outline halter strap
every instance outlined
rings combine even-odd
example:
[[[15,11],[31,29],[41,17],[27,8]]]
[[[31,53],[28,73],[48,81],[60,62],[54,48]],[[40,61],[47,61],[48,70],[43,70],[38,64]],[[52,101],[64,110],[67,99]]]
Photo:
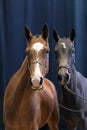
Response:
[[[72,72],[72,68],[71,68],[67,66],[62,66],[58,67],[58,71],[59,70],[62,68],[63,68],[67,69],[69,73]]]
[[[60,103],[59,102],[59,106],[64,109],[68,111],[77,113],[87,111],[86,107],[85,109],[72,109],[67,107]],[[79,97],[80,100],[87,101],[87,99],[82,97],[75,92],[73,90],[69,89],[67,85],[64,85],[64,89],[68,91],[70,93],[74,95]]]
[[[45,69],[45,65],[40,62],[41,61],[35,60],[37,61],[33,61],[32,64],[37,64],[37,63],[41,65],[43,69],[44,67]]]
[[[34,61],[33,61],[31,65],[29,64],[28,63],[28,68],[30,71],[33,64],[37,64],[41,65],[41,66],[44,70],[44,75],[46,75],[46,66],[43,64],[38,60]]]

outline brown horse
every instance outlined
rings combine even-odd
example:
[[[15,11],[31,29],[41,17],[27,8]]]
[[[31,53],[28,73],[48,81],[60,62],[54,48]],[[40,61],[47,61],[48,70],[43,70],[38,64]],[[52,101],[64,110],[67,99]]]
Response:
[[[48,72],[49,66],[49,54],[48,33],[48,28],[46,24],[45,24],[42,29],[42,31],[41,35],[33,36],[31,32],[29,30],[27,26],[25,26],[25,35],[27,39],[27,45],[26,52],[27,54],[21,67],[20,68],[13,76],[10,80],[6,89],[4,99],[4,114],[3,112],[4,118],[5,130],[37,130],[43,126],[47,123],[50,129],[51,130],[58,130],[59,114],[59,109],[57,99],[57,95],[55,87],[52,82],[48,80],[45,76]]]
[[[62,104],[64,105],[61,105],[62,109],[62,113],[64,117],[68,130],[77,130],[78,127],[82,129],[80,130],[87,130],[87,79],[80,73],[76,70],[75,65],[75,49],[74,45],[75,31],[73,28],[72,30],[69,37],[67,38],[60,38],[55,30],[54,29],[53,36],[56,42],[57,43],[55,47],[55,51],[57,59],[58,69],[58,80],[60,84],[62,87]]]

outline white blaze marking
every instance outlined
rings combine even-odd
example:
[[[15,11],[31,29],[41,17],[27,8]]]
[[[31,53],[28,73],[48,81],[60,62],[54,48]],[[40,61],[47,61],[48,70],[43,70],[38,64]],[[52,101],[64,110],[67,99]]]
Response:
[[[41,76],[40,67],[39,69],[39,64],[37,63],[35,67],[35,71],[34,74],[36,77]]]
[[[36,50],[38,53],[42,48],[43,50],[43,44],[39,42],[35,43],[32,47],[32,49]]]
[[[43,44],[41,42],[37,42],[32,46],[32,50],[33,49],[37,52],[36,56],[37,55],[38,58],[38,53],[42,48],[43,50]],[[35,77],[41,76],[40,68],[38,63],[36,63],[35,68],[35,69],[34,73]]]
[[[66,49],[66,47],[65,43],[62,43],[64,49],[65,47]]]

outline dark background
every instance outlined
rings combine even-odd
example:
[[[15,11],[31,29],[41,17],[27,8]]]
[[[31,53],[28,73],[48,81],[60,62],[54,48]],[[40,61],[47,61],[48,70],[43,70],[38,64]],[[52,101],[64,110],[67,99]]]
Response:
[[[50,70],[48,76],[48,78],[52,80],[56,87],[58,92],[59,97],[60,99],[61,91],[57,81],[56,62],[54,53],[54,49],[55,43],[52,37],[52,32],[54,28],[55,28],[61,37],[64,36],[68,36],[72,28],[75,28],[76,32],[75,44],[76,48],[76,64],[77,70],[81,72],[86,78],[87,76],[87,0],[0,0],[0,130],[4,130],[3,119],[3,98],[5,89],[8,82],[11,77],[17,70],[21,65],[25,56],[25,52],[26,42],[24,35],[24,27],[27,23],[30,29],[33,34],[40,34],[43,24],[46,23],[48,24],[50,34],[49,39],[50,49],[51,47],[50,56]],[[60,126],[61,130],[63,130],[65,126],[63,121],[61,118],[60,122]],[[48,130],[48,127],[44,127],[45,130]]]

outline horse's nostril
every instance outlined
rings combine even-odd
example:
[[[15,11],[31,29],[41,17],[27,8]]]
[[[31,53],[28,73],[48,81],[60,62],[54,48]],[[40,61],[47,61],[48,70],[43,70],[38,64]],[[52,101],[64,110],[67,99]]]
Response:
[[[69,74],[66,74],[65,76],[65,80],[68,81],[69,79]]]
[[[43,79],[44,78],[40,77],[40,85],[42,85]]]
[[[32,86],[32,82],[31,79],[33,78],[30,78],[30,83]]]
[[[65,73],[67,74],[58,74],[58,79],[61,83],[61,81],[66,82],[68,82],[69,78],[69,74]]]
[[[59,81],[63,80],[62,79],[62,75],[58,74],[58,76],[57,76]]]

